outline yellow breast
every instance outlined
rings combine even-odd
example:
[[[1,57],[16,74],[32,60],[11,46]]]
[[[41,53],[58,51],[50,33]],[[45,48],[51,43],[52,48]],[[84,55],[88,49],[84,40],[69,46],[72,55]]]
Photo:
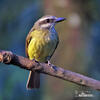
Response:
[[[46,30],[45,31],[43,30],[36,30],[32,32],[31,31],[32,38],[29,44],[28,49],[28,54],[30,59],[33,60],[31,59],[36,59],[36,60],[41,62],[45,62],[49,56],[51,56],[55,49],[58,41],[58,37],[57,33],[53,33]]]

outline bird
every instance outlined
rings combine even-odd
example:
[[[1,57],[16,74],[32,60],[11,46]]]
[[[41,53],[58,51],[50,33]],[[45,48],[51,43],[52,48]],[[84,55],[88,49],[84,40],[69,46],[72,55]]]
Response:
[[[35,60],[34,59],[37,61],[46,63],[46,61],[49,65],[50,62],[49,62],[57,47],[59,42],[59,39],[58,34],[55,29],[55,25],[60,22],[64,21],[67,18],[62,17],[58,17],[50,15],[46,15],[36,21],[35,23],[29,32],[26,38],[26,44],[25,49],[27,57],[31,60]],[[40,86],[40,73],[35,71],[30,71],[26,86],[27,89],[32,89],[41,87]]]

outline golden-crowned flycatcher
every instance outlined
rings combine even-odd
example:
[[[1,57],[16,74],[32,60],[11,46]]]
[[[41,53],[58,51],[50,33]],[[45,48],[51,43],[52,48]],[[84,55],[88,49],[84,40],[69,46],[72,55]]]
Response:
[[[59,40],[58,35],[55,29],[55,24],[57,23],[65,20],[66,19],[61,17],[59,18],[58,18],[54,16],[46,15],[48,16],[44,16],[37,21],[32,28],[27,36],[26,41],[26,53],[30,60],[33,60],[34,59],[40,62],[45,62],[49,61],[54,52],[57,47]],[[27,88],[30,89],[35,88],[39,88],[40,84],[40,74],[38,72],[30,71],[29,77],[27,83]]]

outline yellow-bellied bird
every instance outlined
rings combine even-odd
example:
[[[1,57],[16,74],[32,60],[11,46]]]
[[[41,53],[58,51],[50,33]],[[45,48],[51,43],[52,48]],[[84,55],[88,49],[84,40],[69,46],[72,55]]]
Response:
[[[29,58],[31,60],[35,59],[36,60],[40,62],[45,62],[49,61],[55,50],[56,49],[59,42],[58,34],[57,33],[55,29],[55,24],[57,23],[65,20],[66,19],[61,17],[59,18],[58,18],[54,16],[46,15],[48,16],[44,16],[37,21],[32,28],[27,36],[26,41],[26,54]],[[39,88],[40,84],[40,74],[38,72],[30,71],[29,76],[27,83],[27,88],[30,89],[35,88]]]

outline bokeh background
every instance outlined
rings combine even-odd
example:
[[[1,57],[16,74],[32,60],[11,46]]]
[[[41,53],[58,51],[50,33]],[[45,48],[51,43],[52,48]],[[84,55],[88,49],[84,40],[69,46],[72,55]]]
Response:
[[[25,56],[25,39],[29,31],[33,25],[36,20],[44,15],[48,14],[50,15],[54,15],[58,17],[66,17],[67,19],[66,21],[56,25],[56,30],[57,30],[59,34],[60,42],[58,47],[56,51],[51,60],[52,63],[56,65],[72,71],[80,73],[98,80],[100,80],[100,0],[0,0],[0,49],[4,50],[8,50],[20,55]],[[59,79],[46,75],[41,75],[41,88],[37,90],[38,89],[30,90],[31,91],[26,90],[26,84],[29,72],[26,70],[21,69],[15,66],[10,65],[0,64],[0,100],[100,100],[100,92],[84,87],[68,82]],[[90,97],[82,98],[76,97],[76,91],[81,92],[79,91],[84,91],[82,90],[90,92],[95,97]]]

